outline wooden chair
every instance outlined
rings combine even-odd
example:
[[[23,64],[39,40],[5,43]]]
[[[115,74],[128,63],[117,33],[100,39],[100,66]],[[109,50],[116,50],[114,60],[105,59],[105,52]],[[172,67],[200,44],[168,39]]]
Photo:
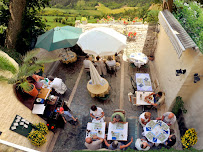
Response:
[[[110,75],[110,76],[114,74],[116,76],[117,76],[116,73],[117,72],[116,65],[114,66],[108,66],[107,64],[107,71]]]
[[[133,90],[133,93],[134,95],[136,90],[137,92],[137,85],[132,76],[130,76],[130,79]]]

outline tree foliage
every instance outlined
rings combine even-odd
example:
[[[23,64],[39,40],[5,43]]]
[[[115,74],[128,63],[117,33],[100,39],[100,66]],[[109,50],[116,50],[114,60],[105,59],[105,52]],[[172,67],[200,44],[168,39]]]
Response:
[[[44,31],[46,26],[41,19],[42,18],[37,16],[38,12],[46,6],[49,5],[49,0],[27,0],[26,3],[25,11],[24,12],[22,22],[22,31],[19,33],[16,48],[16,50],[22,54],[31,49],[31,43],[35,44],[34,43],[38,35],[42,34]],[[0,8],[0,31],[3,31],[1,32],[0,33],[0,45],[4,46],[6,32],[5,31],[5,30],[8,25],[10,15],[8,7],[9,9],[9,0],[2,0],[0,1],[2,5]]]

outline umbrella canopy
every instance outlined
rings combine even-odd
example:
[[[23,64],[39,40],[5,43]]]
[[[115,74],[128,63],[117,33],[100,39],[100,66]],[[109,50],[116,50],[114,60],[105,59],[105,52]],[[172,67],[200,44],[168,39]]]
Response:
[[[77,43],[85,53],[90,54],[92,54],[96,56],[99,55],[99,56],[114,55],[114,54],[119,52],[125,48],[126,46],[126,36],[125,36],[110,28],[102,27],[98,28],[95,28],[80,35],[79,39]]]
[[[89,67],[90,65],[90,74],[93,86],[94,85],[101,85],[102,79],[102,78],[99,74],[92,62],[91,61]]]
[[[71,47],[75,45],[79,37],[82,32],[82,30],[83,29],[70,26],[66,26],[62,27],[56,27],[53,29],[52,29],[41,35],[37,38],[37,42],[35,46],[35,48],[43,48],[49,51],[50,51],[62,48]]]

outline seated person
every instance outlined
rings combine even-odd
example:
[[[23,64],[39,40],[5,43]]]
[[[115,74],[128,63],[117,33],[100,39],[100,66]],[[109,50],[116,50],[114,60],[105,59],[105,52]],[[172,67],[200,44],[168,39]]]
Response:
[[[86,55],[85,57],[85,61],[84,59],[83,63],[85,70],[90,71],[90,70],[89,67],[90,69],[89,65],[91,61],[89,59],[89,55]]]
[[[69,122],[70,124],[75,125],[77,124],[77,120],[79,119],[73,117],[70,113],[69,111],[64,111],[64,108],[62,107],[60,107],[59,111],[58,111],[61,115],[65,123]]]
[[[120,57],[116,52],[115,54],[115,58],[116,62],[119,62],[120,64]]]
[[[164,94],[161,92],[156,93],[158,94],[152,93],[145,97],[144,101],[145,101],[150,104],[156,107],[157,106],[163,103],[164,101],[164,99],[161,100],[160,98],[163,96],[164,98]],[[154,103],[151,103],[150,100],[152,94],[154,98]]]
[[[145,126],[151,119],[151,113],[149,112],[146,112],[142,113],[139,117],[139,121],[142,126],[145,127]]]
[[[36,89],[41,89],[43,85],[43,82],[40,82],[40,80],[44,80],[44,77],[34,74],[33,73],[32,78],[36,81],[35,84]]]
[[[164,145],[171,147],[176,143],[176,136],[174,135],[169,135],[169,139],[168,137],[167,141],[164,142]]]
[[[50,95],[48,99],[47,104],[54,105],[55,105],[56,102],[58,97],[53,95]]]
[[[109,145],[106,139],[106,137],[105,135],[104,141],[105,145],[109,148],[107,149],[114,150],[120,150],[129,146],[130,146],[130,145],[133,141],[133,137],[131,137],[131,141],[127,144],[125,145],[120,142],[119,142],[116,140],[114,141],[110,144]]]
[[[58,94],[64,94],[67,89],[66,85],[63,83],[62,79],[56,77],[55,79],[53,76],[48,76],[49,81],[48,86],[55,90]]]
[[[106,63],[108,67],[111,67],[116,66],[116,61],[114,60],[113,59],[111,56],[108,56]]]
[[[164,113],[162,117],[159,117],[155,119],[157,120],[161,120],[167,124],[169,126],[175,123],[176,119],[176,116],[171,112],[167,112],[165,113]]]
[[[150,149],[154,144],[150,142],[149,143],[145,137],[142,137],[140,140],[139,137],[136,141],[135,146],[137,149],[138,150],[146,151]]]
[[[94,134],[93,138],[89,137],[88,136],[85,140],[85,146],[86,146],[88,150],[97,150],[101,148],[103,140],[103,138],[98,137],[95,135]]]
[[[111,122],[114,123],[118,122],[124,124],[126,123],[126,120],[124,114],[121,112],[116,112],[112,115],[111,120]]]
[[[104,122],[105,116],[104,118],[104,113],[102,109],[103,108],[97,107],[94,105],[92,106],[91,107],[90,111],[90,115],[93,119],[92,122]]]
[[[97,70],[100,76],[101,75],[106,75],[107,73],[106,66],[102,60],[101,61],[99,56],[96,57],[96,62],[93,64],[95,65]]]

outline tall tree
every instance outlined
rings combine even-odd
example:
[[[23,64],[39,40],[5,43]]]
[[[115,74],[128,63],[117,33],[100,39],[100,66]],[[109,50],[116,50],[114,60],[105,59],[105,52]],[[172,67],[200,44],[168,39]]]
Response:
[[[23,13],[25,9],[26,5],[26,0],[10,0],[9,8],[10,16],[10,17],[6,34],[6,37],[5,44],[7,48],[14,49],[16,45],[17,37],[21,30],[22,24]]]

